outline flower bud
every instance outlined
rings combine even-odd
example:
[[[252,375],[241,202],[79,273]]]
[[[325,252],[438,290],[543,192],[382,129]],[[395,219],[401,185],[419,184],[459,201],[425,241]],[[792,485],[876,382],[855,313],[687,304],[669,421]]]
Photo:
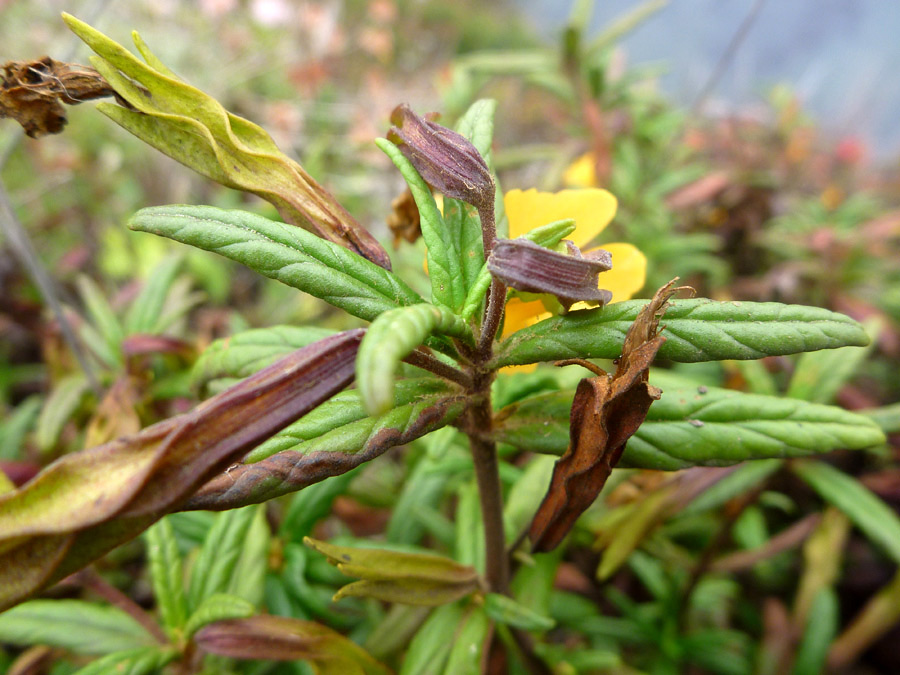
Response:
[[[555,295],[566,311],[577,302],[584,301],[604,305],[612,299],[612,292],[598,288],[598,274],[612,268],[611,255],[606,251],[599,249],[584,256],[572,242],[564,240],[569,250],[569,255],[545,248],[524,239],[498,240],[488,261],[488,268],[492,275],[518,291]]]
[[[394,125],[388,133],[388,139],[397,145],[406,158],[410,161],[425,181],[436,190],[451,198],[462,200],[478,208],[492,207],[495,193],[495,184],[484,159],[470,141],[460,134],[416,114],[406,104],[401,104],[392,112],[391,121]]]

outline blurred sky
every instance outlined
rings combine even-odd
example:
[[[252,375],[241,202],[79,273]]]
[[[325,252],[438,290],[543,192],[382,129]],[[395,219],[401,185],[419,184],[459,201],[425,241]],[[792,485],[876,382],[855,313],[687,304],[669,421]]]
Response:
[[[710,98],[710,109],[735,108],[751,111],[762,103],[773,84],[788,83],[808,111],[829,134],[860,136],[867,144],[871,158],[881,160],[896,159],[900,150],[900,0],[766,0],[736,56]],[[621,42],[631,64],[659,62],[670,69],[661,86],[680,103],[691,105],[756,0],[670,0],[670,4]],[[572,3],[558,0],[518,0],[547,38],[556,38],[565,21]],[[635,0],[596,0],[592,25],[594,33],[639,2]]]

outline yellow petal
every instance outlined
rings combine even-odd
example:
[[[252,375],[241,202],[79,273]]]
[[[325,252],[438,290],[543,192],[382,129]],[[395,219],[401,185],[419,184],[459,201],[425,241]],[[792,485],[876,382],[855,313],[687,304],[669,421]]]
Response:
[[[599,234],[611,221],[615,214],[617,206],[616,198],[608,191],[597,188],[564,190],[554,193],[540,192],[534,189],[526,190],[510,190],[504,196],[504,205],[509,221],[510,238],[516,238],[537,227],[568,218],[575,219],[576,229],[568,238],[581,248]]]
[[[610,290],[613,294],[611,302],[618,302],[630,299],[645,285],[647,261],[644,255],[633,245],[625,243],[612,243],[601,246],[612,255],[612,269],[599,275],[599,288]]]
[[[526,302],[516,297],[512,297],[507,303],[502,336],[504,338],[515,332],[549,316],[545,309],[544,305],[540,299]]]
[[[564,172],[562,179],[563,184],[569,187],[578,188],[589,188],[597,185],[596,166],[594,154],[589,152],[581,156],[572,163]]]

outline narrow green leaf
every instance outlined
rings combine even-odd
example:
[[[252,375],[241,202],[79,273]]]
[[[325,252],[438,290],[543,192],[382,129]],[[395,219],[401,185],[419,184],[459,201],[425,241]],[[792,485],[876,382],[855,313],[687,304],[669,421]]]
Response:
[[[391,511],[391,516],[385,532],[387,540],[393,543],[410,544],[418,544],[425,533],[425,527],[419,516],[424,512],[437,506],[443,495],[446,486],[451,477],[449,473],[435,470],[441,467],[441,460],[425,456],[416,465],[404,482],[402,490]],[[443,428],[452,431],[451,427]]]
[[[679,512],[680,516],[692,515],[717,508],[734,498],[748,492],[760,484],[784,465],[784,461],[780,459],[770,459],[748,462],[739,466],[726,476],[706,489],[695,499],[688,504]]]
[[[516,628],[533,631],[544,631],[552,629],[556,623],[552,618],[543,615],[504,595],[489,592],[485,597],[484,609],[489,617],[495,621]]]
[[[900,432],[900,402],[882,407],[857,411],[872,420],[880,427],[885,434],[891,434]]]
[[[105,295],[93,280],[86,276],[80,275],[77,280],[79,294],[85,303],[88,314],[92,322],[104,340],[109,353],[117,355],[116,364],[121,360],[121,350],[120,346],[124,336],[123,328],[106,298]]]
[[[184,628],[185,637],[189,638],[198,630],[204,626],[213,622],[230,619],[251,617],[255,612],[255,606],[243,598],[224,593],[215,593],[205,598],[191,615]]]
[[[308,293],[363,319],[372,320],[384,311],[402,306],[421,303],[422,299],[397,276],[341,246],[320,238],[295,226],[270,220],[261,216],[240,210],[226,210],[205,206],[176,206],[149,207],[138,211],[128,223],[133,230],[149,232],[220,254],[245,265],[266,276]]]
[[[453,635],[463,615],[463,610],[457,603],[436,608],[419,630],[411,642],[399,675],[441,675],[453,645],[448,636]]]
[[[33,394],[20,403],[16,407],[4,420],[0,420],[0,460],[10,460],[20,458],[25,437],[37,420],[43,406],[43,397]]]
[[[259,606],[263,601],[265,585],[265,577],[269,564],[269,549],[271,541],[271,532],[265,513],[265,508],[257,508],[243,542],[238,560],[227,589],[227,593],[247,601],[253,606]]]
[[[817,403],[831,403],[843,385],[858,372],[859,367],[874,347],[874,343],[870,342],[866,347],[847,347],[836,350],[803,354],[798,361],[785,395]],[[868,323],[869,333],[877,335],[879,332],[880,322]]]
[[[483,574],[485,561],[484,538],[484,527],[482,518],[477,486],[475,480],[462,484],[458,490],[458,499],[455,517],[456,531],[456,542],[454,552],[454,558],[464,564],[473,566]]]
[[[504,504],[504,528],[507,544],[511,545],[528,526],[534,516],[536,505],[540,503],[546,493],[550,484],[555,458],[544,455],[536,455],[530,460],[521,477],[514,483]]]
[[[126,335],[141,334],[156,334],[162,331],[159,322],[162,316],[166,298],[179,271],[182,261],[179,256],[171,256],[164,259],[154,267],[134,301],[130,306],[124,320],[124,331]]]
[[[19,605],[0,614],[0,642],[21,646],[41,644],[69,649],[77,653],[92,654],[106,654],[123,650],[157,645],[154,639],[133,617],[114,607],[104,606],[78,600],[33,600]]]
[[[780,355],[848,346],[865,346],[870,341],[861,325],[847,316],[819,308],[775,303],[719,302],[706,299],[672,300],[663,322],[666,340],[659,352],[660,358],[683,362],[756,359],[769,355]],[[626,332],[646,301],[640,300],[615,303],[599,309],[575,311],[565,316],[553,317],[516,332],[499,346],[493,365],[497,367],[571,358],[616,358],[620,356]]]
[[[839,600],[833,588],[822,588],[813,602],[806,628],[800,643],[792,670],[792,675],[817,675],[826,671],[825,666],[829,648],[837,634],[840,623],[840,615]]]
[[[63,428],[80,405],[86,396],[90,394],[90,386],[85,376],[81,374],[73,374],[65,377],[58,382],[46,400],[37,421],[36,434],[36,440],[39,450],[43,452],[51,450],[57,443]]]
[[[291,450],[306,452],[306,447],[324,450],[330,445],[346,452],[358,451],[369,440],[371,435],[402,419],[414,420],[416,410],[422,411],[421,403],[433,403],[439,398],[448,394],[450,389],[446,383],[435,378],[412,378],[398,380],[394,391],[396,407],[388,416],[391,420],[369,417],[364,408],[357,389],[340,392],[303,417],[257,447],[244,460],[249,463],[256,462],[282,451]],[[401,407],[405,408],[406,414],[402,415],[396,411]]]
[[[461,318],[449,311],[435,305],[420,304],[385,312],[373,322],[362,342],[358,353],[356,368],[357,385],[366,408],[373,415],[386,413],[394,405],[394,381],[396,371],[401,361],[429,337],[436,334],[457,338],[474,346],[474,338],[469,327]]]
[[[224,512],[218,515],[204,542],[191,570],[188,598],[191,609],[196,610],[205,599],[213,594],[226,592],[230,585],[247,533],[259,507],[252,506]]]
[[[292,428],[301,435],[306,435],[311,426],[328,425],[331,430],[318,436],[299,441],[290,435],[277,435],[259,446],[253,453],[253,463],[236,466],[207,484],[188,501],[185,508],[200,509],[224,509],[262,502],[300,489],[330,476],[340,475],[378,456],[390,448],[407,443],[450,423],[460,415],[464,406],[463,397],[434,394],[415,397],[412,403],[396,407],[383,416],[362,418],[334,428],[334,423],[317,414],[313,424]]]
[[[176,630],[182,628],[187,620],[187,605],[184,591],[183,578],[184,571],[173,528],[169,518],[163,518],[143,534],[146,543],[150,577],[162,622],[170,636]]]
[[[900,519],[895,512],[867,488],[854,478],[823,462],[804,461],[792,463],[791,469],[806,482],[824,499],[840,510],[873,542],[882,548],[895,562],[900,563]]]
[[[483,666],[484,654],[490,630],[490,622],[485,608],[474,606],[467,610],[452,637],[452,647],[444,671],[445,675],[479,675],[484,672]]]
[[[195,363],[191,375],[193,385],[199,388],[216,379],[225,377],[236,378],[244,378],[269,365],[289,353],[335,333],[334,331],[318,327],[281,325],[245,331],[232,336],[214,341],[204,351]]]
[[[179,656],[177,649],[153,647],[141,647],[114,652],[94,661],[88,665],[76,671],[73,675],[153,675],[162,671],[165,666]]]
[[[883,444],[883,435],[880,429],[866,417],[837,408],[796,400],[749,394],[710,387],[666,389],[659,401],[654,402],[644,423],[629,441],[619,466],[673,470],[695,465],[724,466],[751,459],[788,458],[827,452],[837,449],[862,449]],[[568,425],[573,391],[564,391],[536,396],[519,402],[500,410],[496,439],[524,449],[553,454],[562,454],[567,449],[569,438]]]
[[[460,262],[460,254],[450,234],[428,186],[418,173],[413,165],[402,153],[398,147],[386,139],[379,138],[374,142],[388,156],[404,177],[414,198],[420,214],[420,224],[423,238],[427,247],[427,257],[428,271],[431,281],[433,302],[459,311],[465,299],[465,290]]]

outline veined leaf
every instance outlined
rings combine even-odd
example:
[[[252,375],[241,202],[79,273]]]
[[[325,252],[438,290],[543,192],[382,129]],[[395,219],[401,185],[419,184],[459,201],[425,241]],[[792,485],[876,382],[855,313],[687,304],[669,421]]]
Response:
[[[231,510],[218,515],[206,538],[197,558],[192,567],[188,598],[191,609],[196,610],[205,599],[215,594],[225,593],[228,589],[245,541],[247,533],[259,507],[253,506],[244,508]]]
[[[432,335],[445,335],[459,339],[474,346],[474,338],[468,325],[456,314],[435,305],[420,304],[386,312],[378,317],[369,328],[360,346],[356,369],[357,384],[365,407],[373,415],[386,413],[392,406],[395,374],[401,360]]]
[[[334,423],[317,414],[313,424],[306,426],[301,421],[295,431],[302,436],[307,435],[311,427],[330,424],[331,431],[303,440],[290,436],[277,436],[260,446],[253,454],[261,459],[253,463],[238,465],[204,485],[183,507],[189,509],[227,509],[260,502],[295,491],[328,477],[344,473],[380,455],[389,448],[407,443],[451,422],[463,412],[464,404],[463,397],[443,394],[422,395],[407,405],[401,405],[378,417],[364,417],[334,428]],[[353,416],[352,411],[346,411],[349,418]]]
[[[433,302],[447,307],[453,310],[460,310],[466,295],[460,263],[460,252],[447,227],[428,186],[412,164],[395,144],[388,140],[379,138],[374,142],[386,154],[400,171],[407,183],[419,210],[422,235],[427,247],[427,257],[428,271],[431,282]]]
[[[189,637],[205,625],[218,621],[229,619],[245,618],[254,615],[255,607],[245,599],[224,593],[215,593],[203,599],[190,617],[185,626],[185,636]]]
[[[542,631],[553,629],[556,622],[551,618],[540,614],[507,596],[495,593],[488,593],[485,597],[485,602],[484,606],[488,616],[496,621],[510,626],[527,630]]]
[[[864,346],[870,341],[862,326],[851,318],[820,308],[775,303],[719,302],[706,299],[672,300],[665,316],[663,335],[668,339],[659,350],[658,357],[683,362],[694,362],[731,359],[742,360],[848,346]],[[516,332],[499,345],[493,365],[498,367],[572,358],[618,358],[628,329],[646,300],[613,303],[601,309],[576,311],[564,316],[550,318]]]
[[[216,340],[208,346],[194,364],[191,375],[192,383],[195,387],[202,387],[212,380],[225,377],[234,378],[243,378],[249,376],[289,353],[335,333],[328,329],[306,326],[279,325],[245,331],[226,338]]]
[[[187,606],[183,583],[183,566],[172,526],[169,518],[164,518],[144,532],[151,582],[163,624],[170,635],[176,630],[183,627],[187,619]]]
[[[266,276],[308,293],[350,313],[370,321],[386,310],[421,303],[422,299],[394,274],[332,242],[327,241],[296,227],[244,211],[219,209],[214,207],[177,205],[146,208],[137,212],[128,223],[132,229],[154,233],[206,250],[212,251],[243,264]]]
[[[668,389],[650,408],[645,422],[628,442],[623,457],[617,466],[673,470],[695,465],[724,466],[751,459],[800,457],[840,449],[862,449],[883,443],[883,433],[869,418],[836,407],[707,387],[685,389]],[[548,393],[523,400],[500,411],[497,429],[497,440],[537,452],[563,454],[569,442],[569,415],[573,391]]]
[[[77,600],[33,600],[0,614],[0,642],[24,646],[39,644],[61,647],[80,653],[93,654],[105,654],[122,650],[153,646],[157,644],[154,638],[134,619],[120,609]]]

